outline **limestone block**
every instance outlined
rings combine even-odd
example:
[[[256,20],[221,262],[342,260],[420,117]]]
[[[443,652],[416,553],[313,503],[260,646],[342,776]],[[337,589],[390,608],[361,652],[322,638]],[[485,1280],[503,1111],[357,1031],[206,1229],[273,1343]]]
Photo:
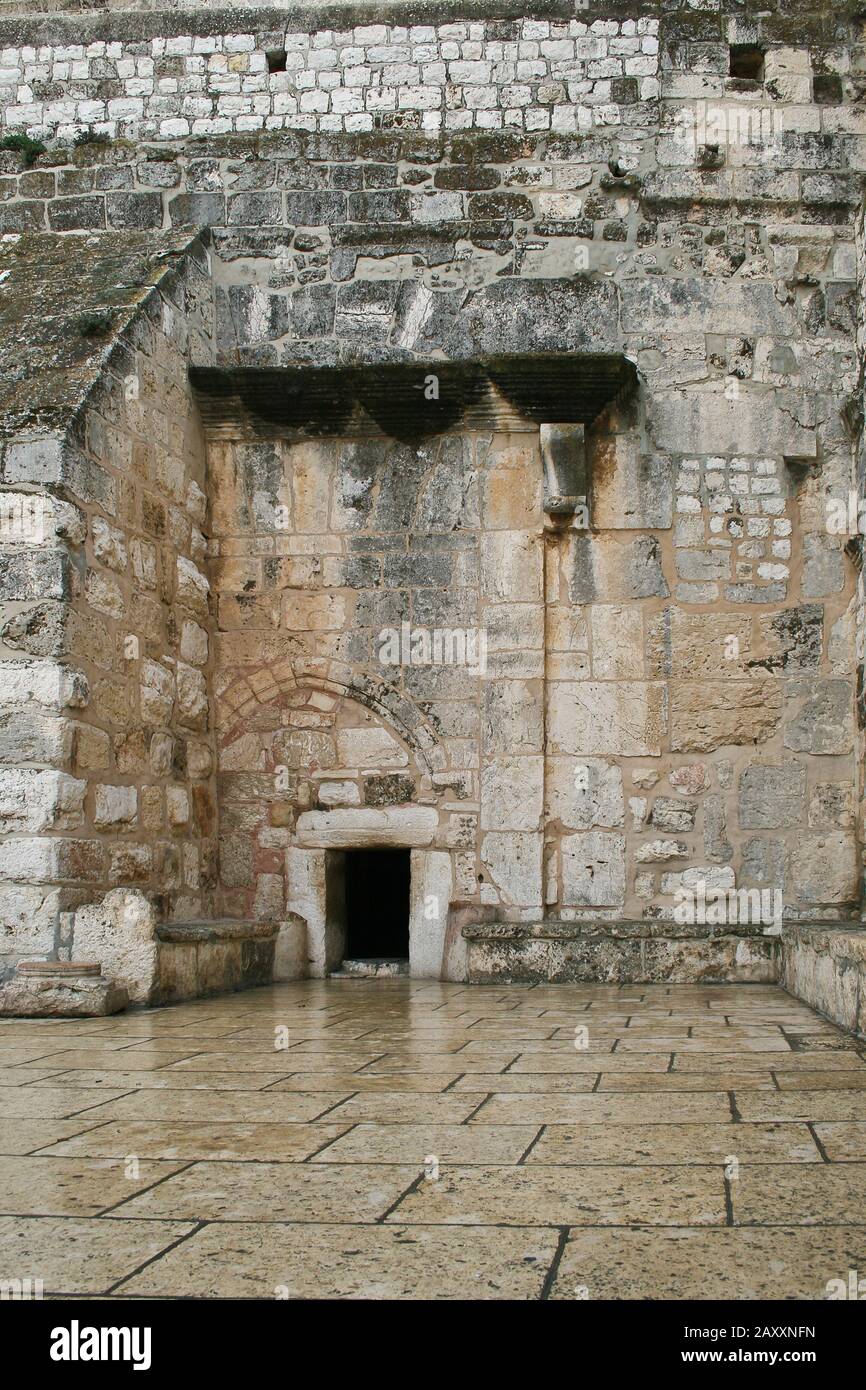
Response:
[[[360,791],[356,782],[345,780],[319,782],[317,789],[317,799],[324,806],[330,807],[360,805]]]
[[[652,276],[644,278],[635,277],[624,281],[621,286],[623,329],[641,334],[679,334],[691,331],[746,336],[751,335],[757,322],[766,334],[789,338],[797,334],[799,326],[795,307],[781,304],[769,282],[714,278],[708,279]],[[693,447],[677,440],[671,450],[676,453],[695,452]],[[704,438],[715,438],[709,431]]]
[[[208,604],[209,584],[206,577],[191,560],[179,554],[176,558],[176,587],[175,592],[177,602],[187,608],[195,615],[206,618],[208,614]]]
[[[685,454],[705,452],[709,444],[719,454],[762,456],[816,457],[817,447],[814,425],[809,422],[808,407],[803,398],[790,393],[742,389],[737,399],[728,399],[721,390],[659,392],[651,400],[650,434],[659,450]]]
[[[347,728],[337,731],[337,755],[339,766],[344,768],[373,769],[393,768],[407,766],[409,759],[406,750],[388,730],[375,726],[363,726],[355,728]]]
[[[845,584],[845,567],[842,542],[840,537],[811,533],[803,536],[803,570],[802,579],[803,593],[806,598],[818,598],[841,592]]]
[[[820,680],[806,678],[789,683],[786,692],[788,700],[794,703],[794,716],[786,718],[783,741],[786,748],[821,755],[850,754],[853,749],[854,732],[853,715],[853,689],[847,680]]]
[[[625,835],[598,831],[589,831],[563,837],[561,845],[564,904],[593,907],[622,907],[625,897]]]
[[[183,621],[181,632],[180,653],[183,660],[193,666],[205,666],[208,660],[209,650],[208,635],[203,627],[191,620]]]
[[[492,759],[483,765],[481,773],[481,800],[480,823],[483,830],[539,830],[542,811],[543,785],[543,760],[540,755],[509,758]]]
[[[127,990],[131,1002],[145,1004],[150,1002],[156,991],[158,979],[158,946],[156,932],[156,911],[147,898],[138,890],[121,887],[108,892],[100,903],[80,907],[75,911],[73,926],[73,951],[77,958],[99,961],[105,974]]]
[[[171,671],[153,660],[147,658],[142,661],[140,671],[140,709],[142,721],[149,725],[169,724],[172,715],[174,695],[174,678]]]
[[[578,758],[584,755],[617,755],[626,757],[659,756],[667,720],[666,689],[664,683],[622,681],[614,683],[583,682],[575,683],[555,683],[549,687],[548,736],[550,752],[571,754]]]
[[[659,541],[653,536],[640,536],[624,542],[612,537],[574,533],[569,539],[566,562],[570,602],[576,604],[591,603],[595,601],[616,601],[668,596],[669,590],[662,569]]]
[[[180,724],[187,728],[199,731],[207,726],[208,704],[207,685],[204,673],[194,667],[178,660],[176,670],[177,711]]]
[[[438,979],[443,978],[443,968],[450,903],[454,895],[451,857],[449,853],[440,851],[415,850],[411,852],[409,958],[412,977]]]
[[[265,768],[267,759],[266,751],[260,735],[253,732],[246,732],[219,749],[218,757],[220,771],[260,771]]]
[[[812,789],[809,802],[809,826],[822,829],[849,829],[854,823],[854,788],[850,783],[834,782],[817,784]]]
[[[55,770],[11,769],[0,771],[0,832],[35,832],[46,829],[75,829],[83,823],[83,803],[87,783]]]
[[[624,800],[622,770],[616,765],[602,759],[548,758],[547,763],[547,816],[552,821],[558,821],[568,829],[615,828],[622,826],[624,821]]]
[[[532,681],[491,679],[485,682],[482,734],[484,758],[497,755],[542,753],[544,717],[541,683]]]
[[[709,775],[707,765],[701,762],[687,764],[669,771],[668,780],[673,789],[683,796],[696,796],[709,787]]]
[[[853,835],[833,831],[799,835],[790,852],[789,874],[797,898],[804,902],[818,904],[855,904],[860,898],[860,874],[856,842]]]
[[[177,785],[167,786],[165,793],[167,821],[170,827],[179,828],[189,825],[190,815],[190,807],[189,794],[186,787]]]
[[[364,781],[363,794],[364,803],[369,806],[401,805],[415,800],[416,787],[414,781],[411,777],[398,773],[384,773],[366,777]]]
[[[688,679],[716,677],[728,679],[733,676],[745,674],[752,651],[751,619],[737,613],[693,613],[673,606],[652,617],[647,626],[647,647],[648,671],[651,676],[669,676]]]
[[[483,534],[481,545],[481,583],[483,596],[497,602],[539,602],[542,597],[542,573],[543,553],[538,537],[532,531],[494,531]]]
[[[717,682],[674,682],[671,688],[671,749],[676,752],[705,752],[731,745],[747,744],[764,742],[775,733],[781,716],[782,698],[778,682],[771,680],[744,680],[734,679]]]
[[[23,883],[51,883],[90,882],[102,880],[104,870],[104,853],[102,844],[96,840],[42,836],[38,838],[21,837],[0,843],[0,878]]]
[[[93,517],[91,525],[94,557],[102,564],[121,574],[127,567],[127,557],[126,539],[123,533],[110,525],[102,517]]]
[[[687,869],[661,874],[661,894],[672,895],[684,890],[695,893],[703,890],[706,894],[735,888],[736,883],[735,874],[731,867],[703,866],[692,866]]]
[[[0,970],[4,965],[6,956],[38,956],[50,953],[55,948],[55,937],[60,909],[60,891],[54,888],[38,887],[28,883],[0,883]]]
[[[500,902],[505,906],[542,908],[542,838],[540,834],[491,831],[482,838],[480,854],[486,874],[498,892]]]
[[[99,1017],[111,1015],[125,1009],[129,1001],[125,988],[113,981],[96,975],[74,975],[67,970],[60,973],[36,975],[19,974],[0,986],[0,1016],[25,1017]]]
[[[604,680],[633,679],[642,675],[644,667],[643,632],[643,616],[640,610],[633,606],[605,604],[595,604],[590,609],[592,647],[591,662],[593,679]]]
[[[667,455],[641,453],[639,439],[631,434],[597,438],[593,444],[590,464],[591,494],[590,513],[593,525],[600,530],[630,529],[667,529],[672,525],[673,505],[673,462]]]
[[[119,786],[104,784],[98,784],[95,791],[94,825],[100,829],[117,828],[122,829],[127,828],[135,822],[137,815],[137,789],[132,786]]]
[[[279,930],[275,945],[273,976],[274,982],[287,981],[306,978],[307,972],[307,928],[305,920],[300,915],[293,913],[279,923]]]
[[[426,846],[432,842],[438,823],[438,815],[434,807],[402,806],[397,808],[351,808],[305,812],[299,815],[296,828],[299,845],[306,848],[354,848],[416,846]]]
[[[823,605],[812,604],[794,607],[759,619],[763,647],[766,654],[761,656],[760,665],[764,670],[791,673],[812,671],[820,666],[823,650]]]
[[[664,832],[681,833],[690,831],[694,829],[698,803],[678,800],[670,798],[659,797],[654,801],[649,821],[653,827]]]
[[[657,839],[640,844],[635,853],[635,858],[638,863],[655,863],[690,858],[691,851],[686,842],[666,839]]]
[[[94,570],[88,570],[85,583],[85,594],[88,604],[98,612],[110,618],[118,620],[123,618],[126,610],[121,587],[111,575]]]
[[[0,661],[0,707],[19,707],[32,701],[49,710],[59,712],[67,708],[85,708],[89,700],[89,688],[87,679],[83,672],[50,660],[37,661]]]
[[[802,825],[805,819],[806,767],[793,759],[782,764],[751,763],[741,772],[739,796],[739,825],[746,829],[769,829],[786,828]]]

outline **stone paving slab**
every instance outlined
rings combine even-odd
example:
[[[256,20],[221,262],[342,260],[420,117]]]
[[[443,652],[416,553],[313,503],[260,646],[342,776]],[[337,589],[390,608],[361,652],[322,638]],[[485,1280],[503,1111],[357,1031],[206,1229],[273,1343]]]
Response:
[[[649,986],[469,987],[404,981],[303,982],[138,1014],[58,1023],[15,1020],[0,1026],[0,1278],[42,1277],[47,1296],[468,1299],[823,1298],[828,1281],[866,1267],[866,1043],[844,1034],[778,988],[763,986]],[[575,1047],[578,1026],[589,1027],[590,1048]],[[275,1029],[287,1029],[288,1047],[275,1048]]]

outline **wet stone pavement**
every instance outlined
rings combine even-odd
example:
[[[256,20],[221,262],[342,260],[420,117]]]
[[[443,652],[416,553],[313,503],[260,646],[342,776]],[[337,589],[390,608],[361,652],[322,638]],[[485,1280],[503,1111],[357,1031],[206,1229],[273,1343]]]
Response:
[[[103,1020],[0,1022],[0,1279],[42,1279],[45,1296],[272,1298],[667,1299],[826,1298],[828,1282],[866,1271],[866,1044],[844,1034],[779,988],[764,986],[592,986],[484,987],[395,980],[301,982]]]

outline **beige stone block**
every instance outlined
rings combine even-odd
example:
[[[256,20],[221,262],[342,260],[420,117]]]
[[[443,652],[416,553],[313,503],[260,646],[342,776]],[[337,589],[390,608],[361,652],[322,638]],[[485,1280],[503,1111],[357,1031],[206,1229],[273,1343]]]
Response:
[[[640,609],[634,606],[607,604],[595,604],[590,609],[592,648],[592,676],[599,680],[633,679],[642,676],[644,664],[643,641],[643,618]]]
[[[671,748],[678,752],[703,752],[726,746],[766,742],[776,732],[781,715],[782,699],[779,683],[771,679],[733,680],[712,682],[673,682],[671,686]]]
[[[344,593],[324,592],[317,593],[303,590],[288,590],[283,592],[281,604],[281,626],[291,631],[334,631],[343,629],[348,624],[350,613],[350,601]]]
[[[337,735],[337,755],[340,766],[346,768],[393,768],[407,766],[409,759],[406,750],[389,731],[379,726],[371,725],[340,729]]]
[[[798,835],[790,856],[790,870],[796,895],[802,901],[819,904],[855,904],[859,898],[859,882],[860,878],[856,842],[854,836],[840,831]]]
[[[626,681],[607,683],[606,682],[558,683],[549,686],[548,737],[551,752],[578,756],[604,754],[630,757],[659,756],[667,721],[666,690],[663,683]]]
[[[290,447],[287,451],[287,462],[291,471],[294,513],[293,520],[293,531],[304,533],[327,533],[330,529],[329,510],[334,463],[334,451],[331,445],[310,442]]]
[[[543,758],[539,755],[512,758],[492,759],[484,764],[481,771],[481,799],[480,822],[482,829],[526,831],[539,829],[542,812],[543,792]]]
[[[539,536],[531,531],[509,530],[492,532],[482,536],[481,549],[481,571],[482,593],[486,598],[499,602],[539,602],[542,598],[542,571],[543,553]]]
[[[103,975],[126,988],[131,1002],[146,1003],[151,1000],[157,983],[158,955],[155,908],[143,894],[134,889],[117,888],[106,894],[101,903],[80,907],[75,912],[73,930],[73,950],[77,959],[100,962]]]
[[[541,834],[490,831],[482,839],[480,853],[484,868],[503,905],[518,907],[542,907],[542,838]]]
[[[306,848],[354,848],[398,846],[425,846],[431,844],[438,825],[438,815],[434,807],[402,806],[393,808],[349,808],[326,811],[303,812],[298,818],[296,830],[299,845]]]
[[[597,907],[622,907],[625,897],[625,835],[596,830],[562,837],[561,846],[563,894],[563,902],[567,905]]]
[[[754,655],[752,648],[752,621],[749,616],[736,613],[694,613],[672,607],[653,617],[648,625],[646,646],[649,675],[656,677],[669,676],[686,679],[717,678],[726,679],[747,674],[747,663]]]

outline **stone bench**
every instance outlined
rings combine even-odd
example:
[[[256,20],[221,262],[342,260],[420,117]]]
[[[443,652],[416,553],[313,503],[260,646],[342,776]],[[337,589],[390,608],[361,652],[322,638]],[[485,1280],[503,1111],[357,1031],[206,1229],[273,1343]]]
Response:
[[[163,1004],[270,984],[273,978],[275,948],[279,927],[277,923],[224,919],[216,921],[170,922],[157,926],[157,979],[153,1003]]]
[[[554,920],[532,923],[471,922],[461,932],[468,945],[470,983],[541,982],[607,983],[698,982],[775,982],[778,977],[779,936],[766,934],[763,927],[739,926],[735,933],[726,928],[677,924],[668,920],[595,920],[575,922]]]
[[[866,926],[860,923],[785,924],[782,941],[780,983],[792,994],[808,1003],[829,1019],[852,1032],[866,1036]]]

